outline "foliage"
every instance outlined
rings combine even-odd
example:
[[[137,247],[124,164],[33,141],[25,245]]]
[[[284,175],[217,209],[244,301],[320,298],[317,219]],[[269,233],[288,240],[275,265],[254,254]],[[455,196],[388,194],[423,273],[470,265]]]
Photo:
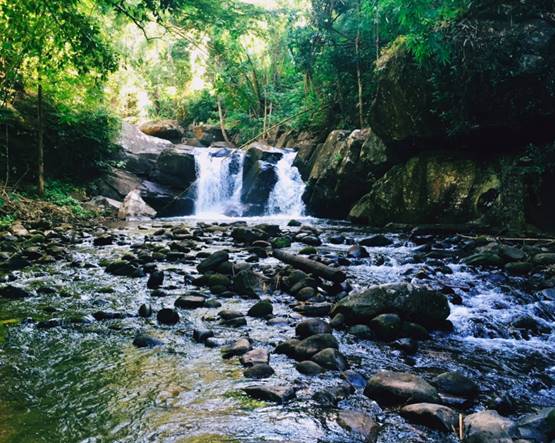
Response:
[[[204,90],[186,99],[183,105],[183,112],[180,118],[180,123],[185,127],[194,122],[201,123],[212,123],[218,120],[218,115],[216,99],[209,91]]]
[[[82,193],[81,189],[72,184],[65,182],[54,180],[47,182],[47,183],[43,199],[46,201],[62,207],[67,207],[77,218],[88,218],[93,216],[94,212],[84,208],[79,201],[73,196],[77,194]]]

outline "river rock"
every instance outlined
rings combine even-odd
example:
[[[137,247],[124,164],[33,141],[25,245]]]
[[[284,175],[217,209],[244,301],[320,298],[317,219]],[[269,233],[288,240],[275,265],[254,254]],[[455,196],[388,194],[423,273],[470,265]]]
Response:
[[[349,249],[347,253],[347,256],[353,258],[365,258],[369,257],[369,253],[368,252],[363,246],[357,245],[352,245]]]
[[[104,234],[97,237],[93,240],[93,245],[96,246],[103,246],[112,245],[114,241],[114,237],[112,235],[108,234]]]
[[[212,337],[214,337],[214,332],[211,330],[197,328],[193,330],[193,338],[196,342],[200,343],[204,343],[208,339]]]
[[[332,305],[326,302],[320,303],[302,303],[294,307],[294,310],[304,316],[311,317],[321,317],[329,315],[330,311],[331,311]]]
[[[164,139],[176,143],[180,142],[185,133],[184,129],[180,126],[176,120],[159,120],[153,121],[146,122],[140,125],[139,128],[142,132],[150,136]]]
[[[243,391],[249,396],[258,400],[273,402],[281,404],[287,402],[295,397],[295,392],[293,388],[282,386],[256,385],[243,388]]]
[[[244,354],[251,349],[251,345],[249,340],[245,338],[241,338],[236,341],[232,344],[223,348],[222,349],[222,354],[223,358],[230,358],[234,356],[239,356]]]
[[[385,341],[391,341],[398,337],[400,333],[401,329],[401,321],[400,317],[396,314],[382,314],[370,320],[369,325],[370,327],[378,339]]]
[[[490,266],[495,267],[503,265],[503,261],[499,255],[489,252],[479,252],[481,253],[474,254],[464,259],[463,261],[466,265],[473,266]]]
[[[324,333],[313,335],[299,342],[294,348],[294,353],[297,360],[301,361],[310,359],[315,354],[326,348],[330,348],[339,349],[339,344],[333,335],[328,333]]]
[[[229,254],[225,251],[218,251],[203,259],[196,269],[202,274],[216,269],[223,263],[229,261]]]
[[[0,298],[2,298],[14,300],[26,298],[32,296],[32,294],[22,288],[10,285],[5,285],[7,286],[0,287]]]
[[[174,305],[176,308],[185,309],[195,309],[200,308],[205,306],[206,298],[200,295],[184,295],[186,296],[181,296],[175,300]]]
[[[140,317],[147,318],[149,318],[152,314],[152,309],[151,305],[147,304],[142,304],[139,309],[138,313]]]
[[[298,362],[295,366],[298,372],[302,373],[302,374],[310,376],[317,375],[323,372],[323,368],[315,362],[310,360],[306,360],[304,361]]]
[[[237,294],[254,298],[258,297],[258,293],[260,290],[261,280],[259,276],[253,271],[249,269],[244,269],[237,273],[234,278],[233,283],[233,289]]]
[[[431,403],[417,403],[402,407],[400,411],[401,416],[411,422],[450,433],[455,429],[458,423],[458,414],[449,407]]]
[[[155,271],[151,273],[147,282],[147,288],[150,289],[156,289],[162,285],[164,280],[164,271]]]
[[[347,296],[334,305],[331,314],[333,316],[340,313],[344,315],[347,322],[351,324],[361,323],[368,324],[370,320],[381,314],[390,313],[395,313],[404,319],[429,327],[436,326],[446,320],[450,313],[449,305],[446,297],[439,292],[433,291],[424,287],[420,287],[404,284],[388,284],[371,287],[365,291]]]
[[[478,396],[480,391],[479,386],[471,379],[457,372],[446,372],[439,375],[432,380],[432,383],[440,392],[466,398],[474,398]]]
[[[155,338],[146,334],[140,333],[135,336],[135,337],[133,341],[133,345],[139,348],[150,348],[163,345],[162,341]]]
[[[511,420],[501,416],[494,410],[488,410],[476,413],[466,416],[464,422],[464,443],[510,443],[515,432],[515,423]]]
[[[375,338],[374,332],[372,330],[369,326],[362,324],[355,324],[348,329],[348,333],[360,339],[365,340],[371,340]]]
[[[555,410],[554,406],[549,408],[544,408],[536,412],[524,415],[518,419],[517,424],[519,436],[526,441],[541,442],[547,442],[555,439]]]
[[[133,264],[125,260],[118,260],[108,264],[105,271],[113,275],[122,276],[126,276],[136,278],[144,276],[144,272]]]
[[[320,334],[331,333],[331,328],[329,324],[323,320],[314,318],[312,319],[308,319],[301,322],[296,326],[295,331],[297,336],[302,339],[315,335]]]
[[[334,370],[342,371],[346,370],[349,366],[345,358],[337,349],[331,348],[326,348],[312,356],[312,360],[322,367],[327,369]]]
[[[267,233],[259,229],[253,228],[249,228],[239,227],[232,230],[231,237],[236,241],[240,243],[252,244],[256,241],[265,240],[269,237]]]
[[[533,262],[539,265],[551,265],[555,264],[555,253],[539,253],[541,254],[536,254],[533,258]]]
[[[258,317],[263,318],[273,314],[273,308],[272,303],[268,300],[261,300],[254,305],[248,310],[247,315],[254,317]]]
[[[243,373],[244,377],[247,378],[261,379],[271,377],[275,372],[273,368],[267,364],[261,363],[262,364],[257,364],[247,368]]]
[[[178,313],[175,310],[167,308],[164,308],[157,312],[157,319],[159,323],[167,325],[174,325],[179,322],[180,318]]]
[[[118,218],[122,220],[132,220],[157,217],[157,212],[144,201],[139,190],[132,190],[124,199],[122,204],[118,212]]]
[[[294,339],[289,339],[278,344],[275,348],[273,352],[277,354],[283,354],[288,356],[289,357],[294,357],[295,353],[295,348],[300,342],[300,340]]]
[[[363,393],[370,398],[377,401],[381,406],[390,406],[398,404],[424,403],[439,403],[440,399],[435,388],[423,379],[413,374],[389,371],[383,371],[371,376]]]
[[[269,360],[269,356],[266,350],[259,348],[253,349],[241,356],[240,360],[241,364],[248,367],[260,364],[268,364]]]
[[[338,424],[347,431],[357,435],[364,443],[375,443],[377,440],[380,427],[372,417],[365,413],[359,411],[349,410],[338,411],[337,420]]]
[[[378,247],[383,247],[391,245],[394,242],[381,234],[379,234],[374,236],[360,240],[359,243],[361,246]]]
[[[335,386],[329,386],[324,389],[315,392],[312,398],[314,401],[325,407],[337,407],[338,403],[346,398],[354,392],[354,388],[349,384],[345,382],[341,382]]]

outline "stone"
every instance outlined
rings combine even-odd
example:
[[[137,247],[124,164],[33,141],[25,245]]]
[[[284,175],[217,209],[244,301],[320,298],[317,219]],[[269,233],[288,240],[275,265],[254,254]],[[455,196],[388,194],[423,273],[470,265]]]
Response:
[[[200,343],[204,343],[208,339],[214,337],[214,333],[212,330],[204,329],[198,329],[198,328],[193,330],[193,338],[196,342]]]
[[[504,269],[509,273],[515,275],[523,275],[527,274],[531,272],[533,268],[532,264],[528,262],[510,262],[505,264]]]
[[[248,310],[247,315],[252,317],[256,317],[263,318],[269,316],[273,314],[273,308],[272,303],[268,300],[261,300],[254,305]]]
[[[513,441],[512,439],[515,428],[515,423],[511,420],[501,416],[494,410],[486,410],[466,416],[464,422],[464,443],[509,443]]]
[[[321,317],[329,315],[330,311],[331,311],[332,305],[326,302],[320,303],[303,303],[294,307],[294,310],[304,316],[311,317]]]
[[[367,380],[359,373],[353,370],[347,370],[340,373],[341,378],[347,382],[352,386],[357,389],[364,389],[367,384]]]
[[[144,276],[144,272],[136,266],[129,262],[124,260],[118,260],[108,264],[105,271],[113,275],[122,276],[132,277],[136,278]]]
[[[555,253],[542,253],[534,255],[533,260],[534,263],[540,265],[551,265],[555,264]]]
[[[310,360],[306,360],[304,361],[298,362],[295,366],[298,372],[302,373],[302,374],[310,376],[317,375],[323,372],[323,368],[315,362]]]
[[[237,294],[252,297],[257,297],[260,290],[261,281],[259,276],[253,271],[249,269],[244,269],[237,273],[234,278],[233,283],[233,289]]]
[[[323,320],[314,318],[312,319],[308,319],[301,322],[296,326],[295,331],[297,336],[302,339],[315,335],[320,334],[331,333],[331,328],[329,324]]]
[[[223,348],[222,349],[222,354],[223,358],[230,358],[234,356],[238,356],[242,355],[251,350],[251,345],[249,340],[245,338],[241,338],[236,341],[232,344]]]
[[[244,388],[243,387],[243,391],[249,396],[258,400],[267,401],[282,404],[296,397],[294,389],[286,386],[255,385]]]
[[[175,310],[167,308],[164,308],[157,312],[157,321],[162,324],[169,325],[174,325],[179,322],[180,318],[178,313]]]
[[[281,236],[283,237],[279,237],[272,239],[271,244],[272,247],[277,249],[290,247],[291,245],[291,238],[287,236]]]
[[[159,346],[164,345],[162,341],[150,336],[149,335],[140,333],[136,335],[133,341],[133,345],[139,348],[150,348]]]
[[[322,367],[327,369],[334,370],[342,371],[347,370],[349,366],[345,358],[337,349],[331,348],[326,348],[312,356],[312,360]]]
[[[357,324],[352,326],[348,329],[348,333],[360,339],[365,340],[371,340],[375,338],[374,332],[372,330],[369,326],[362,324]]]
[[[173,142],[180,142],[185,132],[183,128],[179,125],[177,121],[173,120],[159,120],[155,121],[151,121],[143,123],[139,127],[140,131],[147,135],[167,140]]]
[[[185,309],[195,309],[200,308],[205,306],[206,298],[202,296],[198,295],[184,295],[186,296],[181,296],[175,300],[174,305],[176,308]]]
[[[391,341],[395,339],[399,336],[401,329],[401,321],[400,317],[396,314],[381,314],[370,321],[369,325],[372,330],[378,339],[385,341]]]
[[[152,309],[151,305],[147,304],[142,304],[139,309],[138,313],[140,317],[147,318],[151,317],[152,313]]]
[[[458,413],[446,406],[430,403],[417,403],[405,406],[400,411],[400,415],[411,422],[450,433],[458,427]]]
[[[345,430],[356,435],[365,443],[375,443],[377,440],[380,427],[371,416],[363,412],[351,410],[343,410],[338,412],[337,417],[337,423]]]
[[[391,406],[400,404],[423,403],[440,403],[440,399],[435,388],[423,379],[413,374],[389,371],[381,371],[374,375],[370,378],[364,392],[366,396],[378,402],[382,406]]]
[[[361,246],[378,247],[383,247],[391,245],[394,242],[381,234],[360,240],[359,243]]]
[[[269,364],[269,356],[266,350],[259,348],[255,349],[252,349],[240,357],[241,364],[248,367],[260,364]]]
[[[217,251],[206,258],[197,266],[197,270],[202,274],[206,273],[206,272],[214,270],[223,263],[229,261],[229,254],[225,251]]]
[[[133,220],[148,219],[156,217],[157,212],[144,201],[139,190],[136,189],[131,191],[126,195],[118,212],[118,218],[122,220]]]
[[[273,368],[267,364],[257,364],[253,366],[247,368],[243,373],[244,377],[247,378],[261,379],[271,377],[275,372]]]
[[[478,396],[480,391],[479,387],[475,381],[457,372],[447,372],[440,374],[432,380],[432,383],[440,392],[466,398],[474,398]]]
[[[103,235],[96,237],[93,241],[93,245],[96,246],[103,246],[112,245],[114,240],[113,236],[108,234],[104,235]]]
[[[542,442],[552,441],[555,437],[555,407],[548,407],[532,413],[524,415],[518,419],[516,425],[518,429],[518,435],[523,439],[527,441]]]
[[[11,285],[8,285],[0,287],[0,298],[15,300],[31,297],[32,295],[31,293],[19,287]]]
[[[347,256],[353,258],[365,258],[369,257],[369,253],[368,252],[363,246],[357,245],[352,245],[349,249],[347,253]]]
[[[340,313],[344,315],[347,322],[351,324],[368,324],[370,320],[382,314],[395,313],[401,318],[428,327],[434,327],[446,320],[450,313],[449,305],[446,296],[439,292],[409,284],[402,283],[400,284],[390,284],[374,286],[364,291],[347,296],[334,305],[331,312],[332,317]]]
[[[312,356],[322,350],[328,348],[339,349],[339,344],[333,335],[328,333],[319,334],[313,335],[299,342],[294,348],[295,358],[300,361],[311,359]]]
[[[493,253],[487,252],[482,252],[480,253],[474,254],[464,259],[463,261],[466,265],[473,266],[490,266],[495,267],[503,265],[503,261],[499,255]]]
[[[151,273],[147,282],[147,288],[150,289],[156,289],[160,287],[163,283],[164,279],[164,271],[155,271]]]

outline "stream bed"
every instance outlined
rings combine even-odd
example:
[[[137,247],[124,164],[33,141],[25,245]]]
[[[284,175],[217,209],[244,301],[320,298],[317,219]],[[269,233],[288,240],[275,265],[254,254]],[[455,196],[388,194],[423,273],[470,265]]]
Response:
[[[216,320],[222,308],[246,313],[256,301],[246,297],[213,295],[214,306],[179,311],[180,321],[172,326],[159,324],[155,315],[161,308],[173,308],[176,298],[192,291],[210,292],[193,284],[201,257],[226,248],[233,262],[249,261],[254,270],[271,278],[286,265],[233,242],[226,230],[236,221],[247,227],[262,223],[279,224],[282,234],[294,235],[300,228],[287,225],[288,219],[267,217],[257,219],[225,220],[222,226],[194,218],[123,224],[100,230],[55,232],[47,235],[48,242],[62,246],[61,258],[8,273],[4,281],[29,291],[32,296],[14,300],[0,299],[0,442],[342,442],[365,441],[337,421],[339,410],[364,411],[380,425],[377,442],[458,442],[457,434],[438,431],[405,421],[395,408],[382,408],[355,385],[352,392],[331,406],[314,396],[344,382],[338,371],[326,371],[316,377],[299,374],[291,357],[271,352],[281,342],[295,337],[295,325],[305,318],[291,307],[297,301],[284,291],[268,286],[262,295],[273,303],[273,318],[248,318],[245,326],[228,326]],[[458,371],[476,382],[481,390],[477,399],[463,408],[465,414],[486,409],[496,409],[512,419],[555,404],[555,289],[546,288],[544,276],[514,276],[495,268],[466,266],[456,257],[455,250],[464,246],[464,240],[457,236],[426,238],[434,254],[422,256],[422,243],[401,232],[383,232],[391,244],[364,248],[370,256],[346,258],[353,243],[376,233],[347,223],[303,218],[302,223],[314,228],[322,244],[316,247],[319,256],[342,263],[350,293],[378,284],[406,282],[443,290],[450,300],[452,330],[436,331],[409,350],[406,341],[387,342],[357,338],[342,328],[333,332],[352,370],[366,379],[382,369],[414,373],[428,380],[446,371]],[[147,288],[148,275],[134,278],[106,273],[105,262],[137,253],[146,242],[163,249],[175,241],[174,228],[190,233],[190,251],[183,254],[153,253],[149,258],[165,276],[160,292]],[[221,346],[247,336],[254,347],[267,350],[275,374],[264,380],[246,379],[239,358],[222,359]],[[252,399],[241,390],[249,385],[276,383],[294,388],[297,397],[283,404]],[[192,338],[194,329],[212,329],[217,348],[198,343]],[[161,346],[139,348],[132,343],[139,332],[163,342]],[[136,315],[143,304],[150,305],[154,314],[147,319]],[[295,241],[283,250],[296,254],[307,245]],[[109,234],[114,240],[102,246],[93,244],[94,239]],[[99,312],[118,314],[100,316]]]

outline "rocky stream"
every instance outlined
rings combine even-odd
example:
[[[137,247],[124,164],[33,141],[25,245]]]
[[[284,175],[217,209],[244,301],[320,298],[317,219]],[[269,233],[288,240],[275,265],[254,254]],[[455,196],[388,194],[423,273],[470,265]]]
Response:
[[[423,226],[410,230],[375,231],[348,223],[309,218],[292,219],[273,217],[215,220],[188,218],[117,224],[106,227],[62,226],[3,234],[0,241],[5,272],[0,290],[0,442],[261,442],[457,442],[461,437],[468,442],[547,442],[554,438],[555,368],[554,328],[555,282],[555,245],[548,241],[502,242],[471,232],[457,233],[454,227]]]

